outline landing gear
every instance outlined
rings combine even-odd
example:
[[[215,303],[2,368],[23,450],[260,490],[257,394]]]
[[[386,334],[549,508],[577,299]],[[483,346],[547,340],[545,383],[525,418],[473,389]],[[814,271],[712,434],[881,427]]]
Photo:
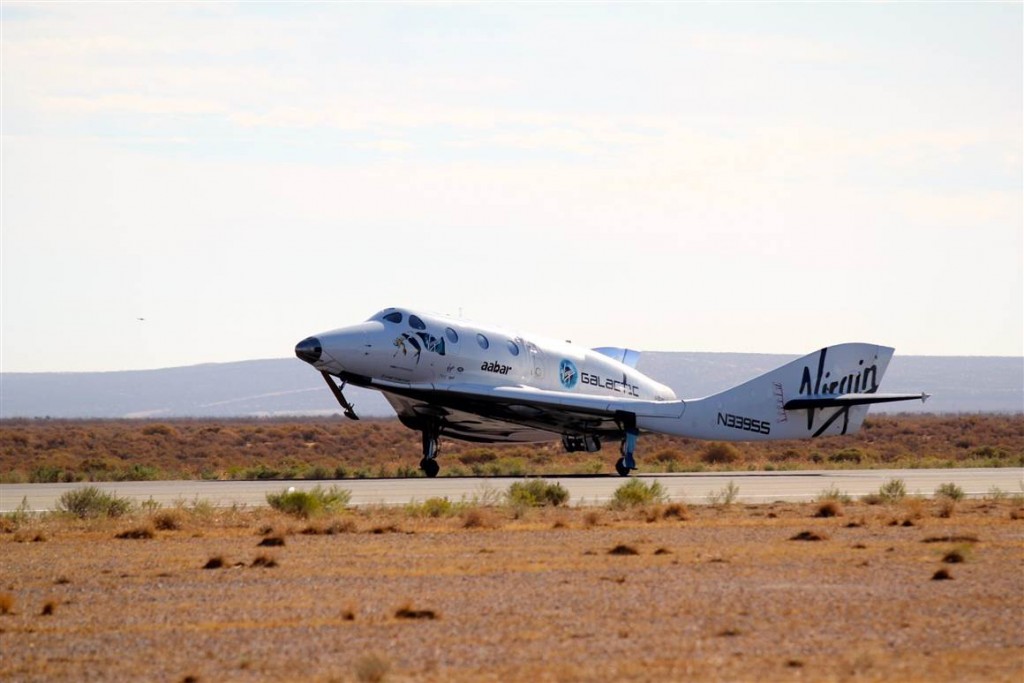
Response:
[[[590,452],[598,452],[601,448],[600,438],[596,435],[563,435],[562,439],[562,443],[565,450],[570,453],[583,451]]]
[[[335,384],[331,376],[327,372],[321,371],[323,377],[338,402],[344,410],[343,414],[350,419],[357,420],[360,418],[354,413],[354,406],[346,400],[342,392],[346,383],[343,380],[340,387]]]
[[[423,458],[420,463],[420,467],[427,478],[435,478],[439,472],[440,467],[436,460],[439,450],[439,437],[440,427],[437,423],[432,423],[422,430],[422,448]]]
[[[635,416],[630,416],[631,419],[624,420],[626,424],[624,429],[625,433],[620,448],[621,458],[616,462],[615,466],[617,473],[621,476],[628,476],[632,470],[636,470],[636,465],[634,459],[634,453],[636,448],[639,435],[639,431],[636,427],[635,422]]]

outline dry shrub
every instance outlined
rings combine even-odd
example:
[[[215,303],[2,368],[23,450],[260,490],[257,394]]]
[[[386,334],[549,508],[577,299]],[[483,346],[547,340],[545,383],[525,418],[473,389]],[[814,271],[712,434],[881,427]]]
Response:
[[[218,555],[218,556],[211,557],[203,567],[203,569],[217,569],[225,567],[225,562],[223,557]]]
[[[375,653],[371,653],[363,656],[356,660],[354,665],[354,669],[357,680],[361,683],[379,683],[384,680],[390,669],[390,664],[386,658],[381,655]]]
[[[116,534],[115,538],[128,540],[131,539],[151,539],[155,537],[155,532],[152,526],[147,524],[139,527],[126,530],[120,533]]]
[[[467,529],[480,528],[489,528],[494,526],[494,519],[490,514],[479,508],[469,508],[462,513],[462,526]]]
[[[689,511],[686,505],[676,502],[678,503],[672,503],[666,506],[663,511],[662,516],[665,519],[676,519],[680,521],[684,521],[689,519]]]
[[[182,514],[180,510],[162,510],[153,515],[152,522],[157,530],[171,531],[180,529],[182,525]]]
[[[683,458],[682,453],[678,450],[674,448],[665,448],[656,453],[653,458],[654,461],[662,464],[677,463]]]
[[[952,580],[953,578],[951,574],[946,568],[941,568],[935,572],[932,577],[932,580]]]
[[[344,533],[352,533],[357,531],[357,526],[354,520],[350,519],[334,520],[327,525],[310,525],[304,528],[300,533],[304,535],[334,535]]]
[[[584,513],[583,521],[586,527],[590,528],[601,525],[602,520],[602,516],[600,512],[593,510]]]
[[[740,458],[740,453],[738,449],[730,443],[724,442],[711,442],[705,449],[701,455],[701,460],[708,464],[727,464],[735,462]]]
[[[671,551],[666,548],[662,547],[658,547],[654,552],[654,555],[665,555],[672,554]]]
[[[789,540],[794,541],[821,541],[826,540],[827,536],[809,530],[805,530],[791,537]]]
[[[979,541],[978,537],[971,535],[948,535],[944,536],[930,536],[922,539],[922,543],[976,543]]]
[[[927,504],[925,500],[916,496],[903,499],[902,504],[907,513],[908,519],[917,520],[921,519],[926,516]]]
[[[262,554],[255,557],[250,566],[252,567],[273,568],[278,566],[278,562],[274,558],[267,555],[262,555]]]
[[[940,501],[936,515],[936,517],[949,519],[954,515],[956,508],[956,500],[948,497],[943,497]]]
[[[610,508],[620,510],[658,504],[666,499],[667,495],[661,483],[655,480],[648,483],[640,479],[630,479],[618,487],[613,494],[613,499],[609,504]]]
[[[624,556],[629,556],[638,555],[639,553],[634,547],[623,544],[619,544],[607,552],[609,555]]]
[[[395,618],[401,619],[418,620],[434,620],[438,618],[437,614],[434,610],[426,609],[414,610],[408,602],[395,611]]]
[[[842,507],[838,501],[834,500],[826,500],[820,504],[814,516],[820,518],[828,518],[842,516]]]
[[[55,612],[57,606],[57,602],[53,600],[47,600],[44,604],[39,615],[44,616],[52,616]]]
[[[950,551],[943,556],[942,561],[949,564],[962,563],[965,561],[965,557],[964,553],[959,550],[954,550]]]
[[[681,504],[675,503],[667,506],[657,505],[646,508],[643,512],[648,523],[653,523],[662,520],[675,519],[679,521],[683,521],[688,519],[688,512],[685,506]]]
[[[281,536],[269,536],[264,538],[258,543],[258,547],[280,547],[285,545],[285,539]]]
[[[350,608],[341,611],[341,617],[343,621],[355,621],[356,616],[354,610]]]
[[[27,542],[38,543],[47,541],[47,537],[40,532],[33,533],[28,531],[22,530],[14,533],[13,540],[18,543],[23,543]]]
[[[13,596],[9,593],[0,593],[0,615],[13,614],[15,602]]]

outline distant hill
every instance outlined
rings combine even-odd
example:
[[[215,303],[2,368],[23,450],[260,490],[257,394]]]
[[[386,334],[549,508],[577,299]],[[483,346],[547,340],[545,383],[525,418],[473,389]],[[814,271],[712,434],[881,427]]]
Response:
[[[263,416],[336,413],[340,410],[319,375],[298,359],[270,359],[151,370],[89,373],[0,373],[0,418],[23,417],[83,418]],[[896,355],[882,382],[884,392],[914,392],[924,390],[934,395],[927,404],[905,403],[872,408],[877,412],[993,412],[1016,413],[1024,411],[1024,357],[940,357]],[[642,354],[638,369],[672,387],[681,398],[696,398],[720,391],[792,360],[796,355],[719,353],[649,352]],[[393,411],[379,393],[351,387],[345,391],[361,416],[393,416]]]

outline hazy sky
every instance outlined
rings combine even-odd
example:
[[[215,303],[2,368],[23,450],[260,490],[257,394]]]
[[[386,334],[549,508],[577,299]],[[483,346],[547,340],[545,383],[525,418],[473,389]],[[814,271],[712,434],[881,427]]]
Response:
[[[1020,355],[1024,352],[1024,208],[1022,204],[1022,4],[356,4],[2,3],[2,370],[124,370],[287,355],[307,334],[354,323],[389,305],[420,307],[593,345],[621,345],[650,350],[802,352],[842,341],[879,341],[907,354]]]

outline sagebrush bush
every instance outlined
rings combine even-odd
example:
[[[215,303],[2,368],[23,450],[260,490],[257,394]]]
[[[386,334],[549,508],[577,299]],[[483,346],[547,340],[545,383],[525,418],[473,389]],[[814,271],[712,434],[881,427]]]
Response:
[[[892,503],[898,502],[905,498],[907,493],[905,483],[902,479],[896,479],[890,480],[881,486],[878,493],[883,502]]]
[[[847,493],[840,491],[834,484],[828,489],[822,490],[816,498],[816,502],[835,501],[839,503],[851,503],[851,498]]]
[[[709,505],[718,506],[728,506],[733,504],[738,497],[739,491],[739,487],[734,482],[730,480],[725,487],[716,491],[710,491],[707,497]]]
[[[649,484],[640,479],[634,478],[619,486],[614,493],[611,507],[617,509],[648,505],[660,503],[666,500],[667,494],[659,481],[653,481]]]
[[[955,501],[960,501],[966,496],[962,488],[954,483],[953,482],[941,484],[935,491],[935,497],[946,498]]]
[[[269,505],[276,510],[301,518],[307,518],[328,512],[344,508],[348,503],[351,497],[351,492],[334,486],[325,489],[320,486],[316,486],[308,491],[288,490],[275,494],[267,494],[266,498]]]
[[[452,516],[458,512],[459,506],[455,505],[446,497],[433,497],[427,499],[421,503],[411,503],[406,506],[406,513],[412,516],[436,518]]]
[[[842,516],[842,505],[836,500],[825,500],[820,503],[814,517],[827,518],[831,517]]]
[[[509,488],[506,495],[509,503],[513,505],[523,505],[532,507],[549,506],[558,506],[564,504],[569,499],[569,493],[561,484],[549,482],[543,479],[529,479],[531,480],[513,483]]]
[[[58,501],[58,510],[83,519],[99,517],[119,517],[129,512],[132,508],[132,502],[128,499],[101,490],[93,485],[82,488],[70,490],[61,495]]]
[[[724,442],[713,442],[708,444],[701,456],[702,461],[709,464],[727,464],[735,462],[739,459],[740,453],[738,449],[730,443]]]

